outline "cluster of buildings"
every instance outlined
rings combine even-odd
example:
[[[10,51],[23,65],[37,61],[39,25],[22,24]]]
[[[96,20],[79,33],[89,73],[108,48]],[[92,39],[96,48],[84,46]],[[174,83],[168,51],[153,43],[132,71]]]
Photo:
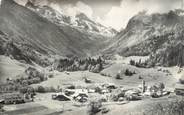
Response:
[[[117,101],[123,101],[140,100],[145,97],[148,96],[154,98],[156,98],[164,96],[169,94],[169,92],[167,91],[165,91],[165,87],[164,84],[161,83],[157,85],[150,86],[146,86],[146,84],[144,80],[141,85],[140,85],[136,88],[126,89],[122,87],[117,87],[116,85],[112,84],[99,84],[95,86],[86,88],[76,89],[66,89],[61,92],[57,93],[55,93],[52,95],[52,99],[63,101],[70,101],[72,100],[77,101],[82,103],[86,102],[92,98],[91,94],[92,95],[95,96],[100,100],[104,102]]]

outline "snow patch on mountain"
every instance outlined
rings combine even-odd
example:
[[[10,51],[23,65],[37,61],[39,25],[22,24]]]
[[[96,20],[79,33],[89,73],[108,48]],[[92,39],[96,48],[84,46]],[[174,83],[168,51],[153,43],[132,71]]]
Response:
[[[28,1],[28,2],[25,6],[33,11],[37,13],[41,16],[48,19],[49,20],[54,23],[58,25],[69,25],[74,28],[79,29],[85,30],[92,33],[100,34],[106,36],[113,36],[118,33],[117,32],[115,29],[108,27],[106,27],[99,23],[95,21],[94,21],[88,17],[83,13],[79,13],[75,15],[77,16],[70,16],[65,14],[61,11],[59,12],[48,6],[35,6],[32,2]]]

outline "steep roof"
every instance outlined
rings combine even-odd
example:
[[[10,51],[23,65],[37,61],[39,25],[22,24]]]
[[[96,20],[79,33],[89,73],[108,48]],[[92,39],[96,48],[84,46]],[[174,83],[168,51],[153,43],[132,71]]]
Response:
[[[184,84],[177,83],[175,86],[175,89],[179,89],[184,90]]]

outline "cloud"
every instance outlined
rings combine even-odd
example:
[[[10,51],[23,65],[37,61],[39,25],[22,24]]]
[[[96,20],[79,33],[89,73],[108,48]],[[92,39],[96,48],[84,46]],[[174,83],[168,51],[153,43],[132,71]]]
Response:
[[[139,12],[145,10],[150,14],[153,13],[158,12],[160,13],[167,12],[172,9],[180,8],[181,7],[180,2],[180,0],[124,0],[120,3],[122,4],[118,7],[112,7],[110,11],[105,15],[103,19],[102,19],[104,24],[112,27],[118,30],[120,30],[122,27],[125,28],[130,18],[137,14]]]
[[[52,3],[50,3],[49,6],[57,11],[61,13],[63,13],[62,9],[61,9],[60,5]]]
[[[125,28],[130,18],[137,14],[137,13],[146,10],[148,14],[152,13],[159,12],[159,13],[168,12],[169,10],[181,8],[181,0],[36,0],[36,4],[42,5],[46,5],[50,6],[60,12],[62,12],[68,15],[73,16],[81,12],[85,14],[92,19],[97,19],[95,20],[107,26],[110,26],[118,30],[122,29],[120,28]],[[28,0],[15,0],[20,2],[21,3],[26,3],[24,2]]]
[[[25,5],[26,4],[28,0],[13,0],[16,2],[21,5]]]
[[[85,13],[88,17],[92,18],[93,14],[93,12],[92,8],[88,5],[84,3],[79,1],[78,3],[77,1],[76,7],[79,12]]]
[[[80,13],[84,13],[86,15],[90,18],[93,18],[93,11],[91,7],[83,2],[79,1],[77,2],[75,3],[77,4],[73,4],[67,3],[69,4],[62,5],[58,3],[52,2],[48,3],[47,5],[60,12],[65,14],[66,15],[71,16],[75,16]]]
[[[74,16],[79,13],[83,13],[87,15],[88,17],[92,18],[93,14],[93,12],[92,8],[88,5],[80,1],[78,1],[75,5],[69,4],[62,7],[63,12],[68,15],[73,16]]]

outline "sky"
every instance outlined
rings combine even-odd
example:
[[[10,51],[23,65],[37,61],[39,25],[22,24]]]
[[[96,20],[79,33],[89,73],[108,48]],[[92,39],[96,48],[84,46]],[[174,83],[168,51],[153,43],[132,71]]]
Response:
[[[106,26],[108,26],[112,27],[117,30],[119,30],[126,27],[127,23],[128,23],[129,19],[138,13],[143,11],[147,11],[148,14],[155,13],[162,13],[167,12],[170,10],[181,8],[181,6],[182,0],[34,0],[36,4],[42,5],[46,5],[50,6],[58,11],[66,14],[72,16],[74,16],[80,12],[84,13],[89,17],[94,20]],[[26,3],[24,2],[28,0],[15,0],[21,3]]]

